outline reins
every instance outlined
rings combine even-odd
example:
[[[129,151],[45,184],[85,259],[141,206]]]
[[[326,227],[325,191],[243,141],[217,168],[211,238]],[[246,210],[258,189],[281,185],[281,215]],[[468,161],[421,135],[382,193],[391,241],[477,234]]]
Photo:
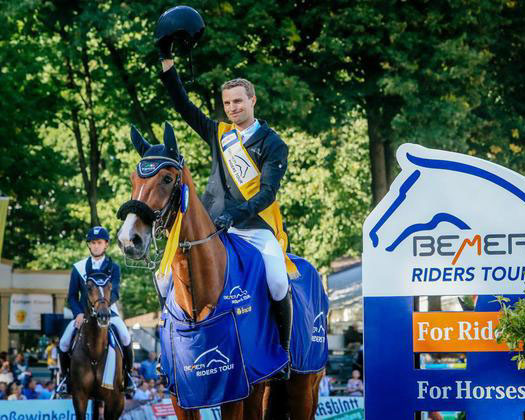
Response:
[[[183,254],[187,255],[188,265],[189,282],[190,290],[192,305],[192,320],[194,323],[197,322],[197,311],[195,303],[194,290],[192,277],[191,260],[191,256],[190,251],[193,246],[204,244],[208,242],[223,231],[224,227],[211,234],[207,237],[203,239],[192,241],[187,241],[179,242],[179,247],[182,250]]]

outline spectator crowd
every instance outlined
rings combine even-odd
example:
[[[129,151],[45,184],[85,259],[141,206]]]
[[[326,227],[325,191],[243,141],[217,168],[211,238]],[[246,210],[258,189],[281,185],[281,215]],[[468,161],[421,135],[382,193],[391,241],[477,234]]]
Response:
[[[21,352],[17,352],[15,356],[10,358],[5,352],[0,354],[0,400],[16,400],[51,399],[54,395],[56,384],[56,372],[58,368],[57,349],[57,340],[53,340],[45,347],[45,351],[42,351],[41,358],[46,359],[48,368],[50,372],[50,379],[44,381],[36,380],[28,366],[26,358]],[[157,371],[157,358],[155,352],[150,352],[147,359],[139,363],[135,363],[133,371],[133,379],[136,389],[133,395],[127,397],[141,401],[158,401],[169,397],[169,393]],[[364,389],[360,371],[355,368],[351,377],[344,386],[336,386],[336,378],[329,375],[324,376],[320,383],[319,396],[337,395],[362,396]]]
[[[33,378],[31,370],[29,370],[23,353],[17,353],[13,360],[10,360],[6,352],[0,354],[0,400],[20,400],[43,399],[51,399],[54,393],[55,385],[54,380],[42,381],[38,381]]]
[[[49,399],[53,398],[56,386],[56,372],[58,368],[57,340],[52,340],[40,353],[39,358],[46,360],[50,375],[49,380],[41,380],[34,378],[31,370],[28,366],[28,354],[24,355],[21,351],[16,351],[14,356],[10,356],[5,352],[0,353],[0,400],[20,400]],[[133,371],[133,379],[137,389],[131,397],[136,400],[148,400],[157,401],[170,397],[157,371],[157,360],[155,352],[151,352],[146,360],[135,364]]]

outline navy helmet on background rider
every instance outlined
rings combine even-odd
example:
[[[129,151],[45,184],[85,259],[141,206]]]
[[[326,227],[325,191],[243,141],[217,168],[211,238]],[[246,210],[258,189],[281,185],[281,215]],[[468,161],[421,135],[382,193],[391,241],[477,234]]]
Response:
[[[108,230],[101,226],[98,226],[90,228],[86,236],[86,241],[88,242],[99,239],[105,240],[109,242],[110,240],[110,236]]]

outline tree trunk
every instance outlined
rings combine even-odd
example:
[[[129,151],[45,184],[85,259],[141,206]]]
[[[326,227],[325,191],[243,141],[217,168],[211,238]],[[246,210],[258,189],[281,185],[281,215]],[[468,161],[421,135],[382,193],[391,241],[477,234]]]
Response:
[[[379,109],[373,106],[372,101],[367,101],[366,112],[368,125],[369,147],[369,153],[371,169],[371,182],[373,202],[374,208],[387,193],[389,184],[387,174],[385,142],[381,128],[382,123]]]
[[[82,61],[84,73],[86,96],[85,104],[87,112],[88,128],[88,134],[90,147],[89,152],[90,182],[88,190],[88,201],[90,206],[91,226],[99,226],[100,222],[97,210],[97,192],[100,169],[101,153],[101,143],[96,124],[96,120],[93,101],[92,78],[89,66],[89,58],[87,54],[87,48],[84,46],[82,53]]]

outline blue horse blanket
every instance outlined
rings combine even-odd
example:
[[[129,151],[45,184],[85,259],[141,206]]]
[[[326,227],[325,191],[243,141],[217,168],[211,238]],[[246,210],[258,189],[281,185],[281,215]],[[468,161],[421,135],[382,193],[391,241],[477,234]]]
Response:
[[[163,323],[161,330],[161,367],[167,378],[170,392],[176,395],[179,405],[185,409],[210,407],[246,398],[250,391],[250,385],[268,379],[287,364],[287,355],[280,345],[277,327],[271,311],[271,299],[266,281],[264,263],[258,250],[235,234],[221,234],[221,239],[227,251],[227,262],[223,292],[216,307],[206,319],[194,324],[175,301],[171,285],[161,319]],[[328,309],[328,300],[316,270],[304,259],[291,255],[292,260],[297,266],[302,276],[291,282],[294,308],[291,350],[292,370],[301,373],[315,372],[323,369],[327,359],[326,316]]]

